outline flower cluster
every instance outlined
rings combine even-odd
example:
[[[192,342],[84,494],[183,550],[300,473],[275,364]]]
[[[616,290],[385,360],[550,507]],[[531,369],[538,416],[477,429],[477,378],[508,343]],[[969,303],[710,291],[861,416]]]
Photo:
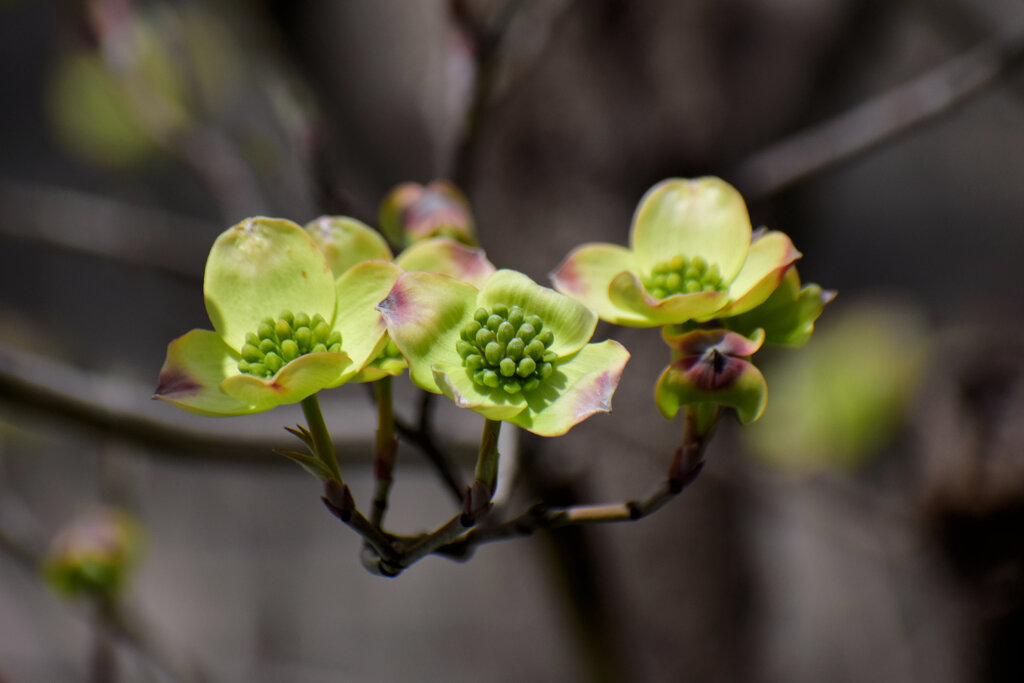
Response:
[[[764,408],[766,395],[765,379],[748,358],[765,342],[796,346],[807,341],[823,308],[836,294],[812,284],[802,288],[793,263],[801,256],[787,235],[779,231],[753,230],[744,201],[736,189],[721,179],[709,177],[694,180],[670,179],[657,184],[646,193],[635,212],[630,233],[630,248],[601,243],[583,245],[570,253],[551,275],[556,289],[594,309],[603,320],[634,327],[661,327],[673,359],[656,383],[656,404],[665,417],[673,417],[682,405],[709,403],[735,408],[742,422],[757,420]]]
[[[765,383],[750,357],[764,342],[794,345],[806,342],[823,307],[835,295],[815,285],[802,286],[793,264],[800,255],[784,232],[752,229],[744,201],[734,188],[718,178],[665,180],[643,197],[633,218],[629,247],[588,243],[571,252],[551,276],[557,292],[538,285],[519,272],[495,269],[474,243],[471,217],[463,196],[450,184],[400,185],[383,204],[380,218],[393,242],[410,245],[396,257],[380,234],[352,218],[324,216],[302,227],[285,220],[256,217],[241,222],[216,239],[205,270],[204,292],[213,330],[193,330],[170,344],[156,396],[187,410],[216,416],[251,413],[302,400],[322,389],[409,372],[414,384],[492,419],[512,422],[541,435],[560,435],[593,413],[607,410],[629,354],[618,342],[589,343],[599,317],[615,324],[661,328],[673,360],[656,383],[656,405],[667,418],[691,403],[711,403],[735,408],[744,423],[758,418],[765,404]]]

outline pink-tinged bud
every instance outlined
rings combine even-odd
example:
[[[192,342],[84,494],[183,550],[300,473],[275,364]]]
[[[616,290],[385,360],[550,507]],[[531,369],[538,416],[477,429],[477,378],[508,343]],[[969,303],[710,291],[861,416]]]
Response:
[[[387,195],[380,208],[380,223],[382,232],[393,244],[403,247],[413,243],[436,237],[448,237],[470,246],[476,246],[474,224],[468,201],[461,191],[447,181],[437,180],[425,186],[414,183],[404,183],[397,186]]]
[[[122,590],[141,552],[142,536],[139,526],[126,512],[111,508],[98,508],[78,517],[62,530],[54,540],[44,563],[43,571],[46,581],[56,592],[72,598],[85,597],[108,600],[115,598]]]
[[[734,408],[743,423],[753,422],[760,417],[766,402],[766,385],[762,374],[748,359],[761,345],[764,336],[761,332],[750,339],[726,330],[696,330],[677,335],[665,334],[665,340],[672,348],[677,359],[664,370],[656,386],[655,399],[660,412],[667,418],[673,418],[682,406],[705,403],[721,405]]]

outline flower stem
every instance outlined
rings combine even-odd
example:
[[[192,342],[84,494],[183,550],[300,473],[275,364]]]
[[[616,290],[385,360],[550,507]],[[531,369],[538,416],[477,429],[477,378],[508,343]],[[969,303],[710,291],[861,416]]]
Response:
[[[301,401],[302,408],[306,419],[308,428],[313,440],[315,453],[331,474],[340,482],[342,481],[339,467],[332,440],[327,429],[316,394],[315,393]]]
[[[395,419],[393,407],[393,390],[391,377],[387,376],[375,383],[375,390],[378,413],[378,426],[375,446],[374,469],[376,484],[371,515],[371,523],[380,529],[387,509],[389,493],[392,485],[397,446],[397,440],[395,436]]]
[[[684,439],[674,454],[665,479],[643,498],[614,503],[555,508],[537,505],[518,516],[491,524],[476,526],[446,545],[437,547],[435,553],[457,559],[465,559],[481,544],[505,539],[532,535],[537,530],[598,523],[633,522],[653,514],[676,497],[696,479],[703,469],[705,451],[721,413],[720,407],[709,404],[699,404],[695,406],[687,406]]]
[[[490,510],[490,504],[497,482],[499,452],[497,447],[502,421],[487,419],[484,426],[475,472],[475,480],[467,492],[463,510],[439,528],[417,540],[401,555],[401,568],[407,567],[443,546],[453,542]]]
[[[502,422],[498,420],[486,419],[482,435],[480,448],[474,474],[476,482],[481,482],[487,486],[492,495],[495,491],[497,482],[499,453],[497,445]]]

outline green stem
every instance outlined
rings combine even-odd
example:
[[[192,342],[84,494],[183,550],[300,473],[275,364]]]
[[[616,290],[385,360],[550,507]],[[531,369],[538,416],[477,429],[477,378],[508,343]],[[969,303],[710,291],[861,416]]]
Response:
[[[301,404],[307,423],[308,428],[313,438],[315,453],[331,474],[340,482],[342,481],[338,462],[332,441],[326,426],[316,394],[314,394],[302,400]]]
[[[499,452],[497,447],[502,421],[487,419],[484,426],[475,472],[475,481],[467,492],[463,510],[445,524],[434,531],[416,540],[401,556],[400,563],[403,569],[407,567],[443,546],[453,542],[490,510],[490,502],[497,484]]]
[[[480,449],[475,469],[475,480],[485,484],[493,496],[497,484],[499,454],[498,449],[498,440],[502,423],[500,420],[486,419],[483,431]]]
[[[380,529],[387,509],[389,493],[393,482],[393,476],[397,447],[397,441],[395,435],[395,419],[393,407],[393,390],[391,377],[387,376],[377,382],[375,386],[378,414],[378,427],[375,448],[374,469],[376,484],[371,515],[371,523]]]

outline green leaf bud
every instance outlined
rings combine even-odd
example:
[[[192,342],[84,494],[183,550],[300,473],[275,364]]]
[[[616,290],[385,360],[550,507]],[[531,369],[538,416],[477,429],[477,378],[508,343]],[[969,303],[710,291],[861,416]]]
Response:
[[[458,340],[456,347],[461,358],[465,359],[476,351],[476,347],[472,344],[463,340]]]
[[[526,357],[519,361],[516,373],[517,374],[524,379],[528,377],[536,370],[537,366],[536,362],[531,357]]]
[[[499,375],[493,370],[485,370],[483,372],[482,383],[487,386],[493,388],[497,388],[500,383]]]
[[[512,306],[508,314],[507,319],[517,330],[525,320],[525,315],[519,306]]]
[[[241,348],[241,355],[244,360],[251,362],[259,362],[263,356],[263,352],[255,345],[247,343]]]
[[[264,364],[260,363],[249,363],[249,373],[255,376],[262,377],[266,377],[270,374],[267,368]]]
[[[326,343],[330,335],[331,330],[328,324],[321,319],[312,330],[312,338],[314,345],[320,345]]]
[[[545,349],[544,343],[536,339],[527,344],[524,352],[526,356],[532,357],[535,362],[541,362]]]
[[[292,332],[291,326],[285,319],[279,319],[275,325],[275,332],[279,340],[291,338]]]
[[[287,339],[281,343],[281,355],[287,363],[301,355],[298,345],[293,339]]]
[[[246,343],[257,348],[260,344],[260,339],[254,332],[248,332],[245,337]]]
[[[327,351],[326,345],[323,343],[316,343],[311,350],[311,353],[323,353]]]
[[[294,328],[306,327],[310,327],[311,322],[308,314],[300,312],[294,316],[292,323]]]
[[[536,329],[532,324],[525,322],[518,329],[517,336],[525,342],[528,342],[532,340],[536,334]]]
[[[278,348],[277,344],[274,340],[270,339],[265,339],[260,342],[259,349],[263,354],[274,351]]]
[[[485,308],[478,308],[474,314],[474,320],[482,326],[484,326],[486,323],[490,314]]]
[[[266,353],[264,360],[264,364],[272,375],[274,374],[283,367],[284,361],[281,356],[274,352]]]
[[[700,282],[694,279],[695,280],[688,280],[683,288],[686,293],[695,293],[701,291],[701,286]]]
[[[505,349],[503,345],[496,341],[492,341],[487,344],[484,349],[484,355],[488,363],[492,366],[497,366],[505,354]]]
[[[523,384],[522,388],[524,392],[531,391],[537,388],[540,384],[541,379],[535,377],[528,380]]]
[[[340,342],[335,342],[328,347],[328,351],[334,353],[342,353],[342,346]]]
[[[494,333],[486,328],[481,328],[476,334],[474,341],[479,348],[484,348],[490,342],[494,341],[495,337]]]
[[[522,358],[526,345],[522,339],[518,337],[514,337],[506,344],[506,355],[516,361]]]
[[[517,366],[516,362],[506,356],[499,362],[499,371],[503,377],[511,377],[517,373]]]
[[[308,326],[302,326],[295,329],[293,337],[302,353],[308,353],[312,345],[312,333]]]
[[[509,309],[507,305],[499,303],[494,306],[492,310],[492,313],[497,315],[504,319],[508,317]]]
[[[551,362],[542,362],[538,367],[538,371],[539,375],[542,380],[546,380],[553,373],[554,367]]]
[[[475,334],[483,327],[480,323],[473,319],[462,328],[460,335],[465,341],[471,342],[475,340]]]
[[[504,391],[509,394],[515,394],[519,393],[522,389],[521,385],[518,381],[514,380],[507,380],[501,385]]]
[[[503,321],[499,326],[496,332],[496,336],[497,340],[503,343],[507,343],[514,338],[516,330],[511,323],[507,321]]]
[[[540,317],[536,315],[530,315],[525,318],[525,323],[530,325],[535,329],[533,330],[539,331],[543,329],[543,323]]]
[[[257,334],[261,340],[272,340],[276,341],[275,332],[275,326],[272,321],[264,321],[259,324]]]
[[[285,310],[280,314],[279,318],[283,320],[289,324],[289,326],[293,325],[294,321],[294,317],[293,313],[289,310]]]
[[[334,329],[329,336],[326,342],[327,346],[341,345],[342,341],[342,335],[340,331]]]
[[[237,365],[239,372],[251,374],[250,363],[245,360],[240,360]]]
[[[465,366],[472,372],[476,372],[484,368],[485,362],[484,358],[479,354],[475,353],[466,357],[464,361]]]
[[[488,318],[486,322],[486,327],[490,330],[496,332],[499,327],[504,320],[501,316],[495,314],[491,314]]]
[[[544,330],[537,335],[536,340],[542,343],[545,348],[550,347],[554,340],[554,336],[551,330]]]

